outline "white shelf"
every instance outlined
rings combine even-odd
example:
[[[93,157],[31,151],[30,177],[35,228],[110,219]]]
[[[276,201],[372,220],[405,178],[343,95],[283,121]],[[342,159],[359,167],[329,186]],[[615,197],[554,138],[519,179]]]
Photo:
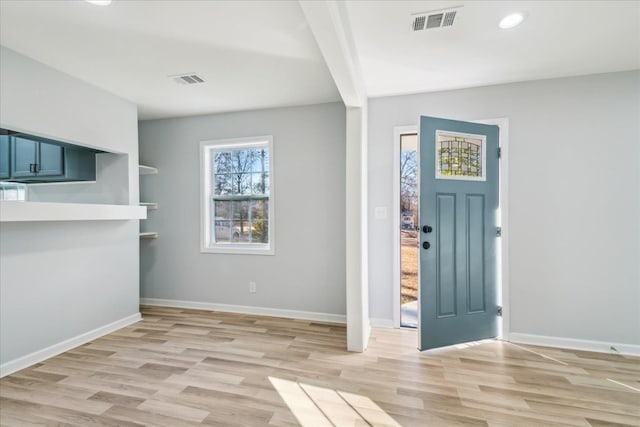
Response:
[[[158,173],[158,169],[157,168],[143,165],[140,165],[138,166],[139,170],[139,175],[145,175],[156,174]]]
[[[147,219],[147,210],[144,206],[121,205],[87,204],[65,203],[28,202],[24,201],[2,201],[0,204],[0,222],[56,221],[76,221],[99,220],[122,220]]]
[[[139,175],[145,175],[158,174],[158,168],[143,165],[139,165]],[[152,202],[139,202],[140,207],[145,209],[145,213],[149,210],[154,210],[158,209],[158,203]],[[139,232],[139,239],[158,239],[158,232]]]
[[[140,202],[139,205],[147,208],[147,210],[157,210],[158,208],[158,203],[144,202]]]

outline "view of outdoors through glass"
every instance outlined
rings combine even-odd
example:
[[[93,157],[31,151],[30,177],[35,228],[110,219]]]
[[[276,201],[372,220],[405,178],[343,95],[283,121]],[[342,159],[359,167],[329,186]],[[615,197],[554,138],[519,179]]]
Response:
[[[269,222],[269,157],[268,146],[263,146],[233,150],[215,151],[212,157],[213,185],[212,206],[214,214],[213,240],[217,243],[268,243],[269,234],[268,230]]]
[[[401,252],[400,256],[401,264],[401,325],[407,327],[417,327],[418,264],[418,181],[417,134],[402,134],[400,142],[401,146],[400,157],[400,202],[401,226]]]

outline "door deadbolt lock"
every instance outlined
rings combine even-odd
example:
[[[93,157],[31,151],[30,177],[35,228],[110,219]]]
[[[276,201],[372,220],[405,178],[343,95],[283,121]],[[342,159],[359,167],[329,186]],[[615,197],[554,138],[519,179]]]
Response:
[[[428,225],[424,225],[422,228],[422,231],[425,233],[430,233],[434,230],[433,229],[432,227]]]
[[[422,247],[425,249],[429,249],[430,247],[431,246],[429,242],[425,241],[424,243],[423,241]]]

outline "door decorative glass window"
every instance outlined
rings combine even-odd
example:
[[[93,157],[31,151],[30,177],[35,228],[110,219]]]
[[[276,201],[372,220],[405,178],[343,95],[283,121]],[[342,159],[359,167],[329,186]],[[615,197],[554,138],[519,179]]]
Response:
[[[463,134],[459,133],[438,130],[436,133],[436,154],[435,158],[436,164],[436,179],[451,179],[475,181],[486,181],[485,167],[486,159],[486,137],[482,135]]]

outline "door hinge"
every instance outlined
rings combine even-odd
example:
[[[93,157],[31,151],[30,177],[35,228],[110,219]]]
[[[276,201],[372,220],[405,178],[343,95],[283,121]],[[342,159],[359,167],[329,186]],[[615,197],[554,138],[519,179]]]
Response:
[[[497,311],[497,315],[500,317],[502,317],[503,311],[502,306],[498,306]]]
[[[497,150],[498,158],[501,158],[501,154],[502,150],[501,152],[501,147],[498,147]]]
[[[497,227],[496,230],[496,235],[497,237],[501,237],[502,235],[502,229],[501,227]]]

